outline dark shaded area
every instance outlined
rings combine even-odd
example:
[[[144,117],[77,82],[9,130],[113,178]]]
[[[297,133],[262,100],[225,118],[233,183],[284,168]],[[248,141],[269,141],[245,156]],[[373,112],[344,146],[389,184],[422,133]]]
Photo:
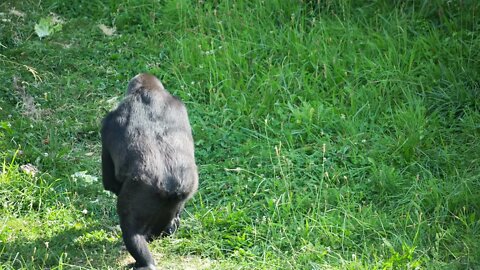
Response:
[[[54,268],[60,265],[72,265],[87,266],[96,269],[102,269],[107,266],[113,269],[118,269],[118,256],[114,255],[121,252],[121,243],[120,239],[114,242],[99,239],[94,237],[90,238],[84,244],[79,241],[75,242],[80,237],[84,237],[97,230],[110,230],[104,226],[98,224],[95,226],[89,226],[88,228],[76,229],[69,229],[56,233],[50,237],[43,237],[33,240],[17,237],[15,240],[0,244],[1,255],[0,260],[5,261],[14,261],[12,267],[32,269],[39,267],[46,269]],[[103,260],[97,260],[100,256]]]

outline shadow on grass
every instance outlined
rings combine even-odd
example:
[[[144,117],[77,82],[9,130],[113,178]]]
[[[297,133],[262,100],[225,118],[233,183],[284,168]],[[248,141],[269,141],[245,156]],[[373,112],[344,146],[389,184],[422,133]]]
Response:
[[[0,248],[0,260],[16,269],[62,269],[66,267],[69,269],[129,269],[128,265],[123,265],[120,257],[125,257],[126,252],[119,237],[111,236],[112,230],[98,224],[96,225],[78,229],[73,228],[57,233],[50,237],[43,237],[33,240],[21,237],[11,242],[4,242]]]

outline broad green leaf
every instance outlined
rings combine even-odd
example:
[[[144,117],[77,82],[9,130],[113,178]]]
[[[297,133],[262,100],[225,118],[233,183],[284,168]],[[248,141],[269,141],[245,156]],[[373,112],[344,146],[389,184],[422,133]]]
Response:
[[[34,25],[35,33],[41,38],[42,38],[50,35],[61,30],[62,28],[61,21],[49,16],[50,17],[42,18],[40,19],[39,23]]]

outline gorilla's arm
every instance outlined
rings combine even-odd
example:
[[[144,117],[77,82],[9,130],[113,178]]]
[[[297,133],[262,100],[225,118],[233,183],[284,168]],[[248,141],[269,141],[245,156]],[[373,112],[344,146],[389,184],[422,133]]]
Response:
[[[102,171],[103,185],[105,189],[110,191],[114,193],[118,196],[119,193],[121,189],[122,184],[116,180],[115,175],[115,170],[114,166],[113,161],[108,151],[108,150],[103,147],[102,150]]]

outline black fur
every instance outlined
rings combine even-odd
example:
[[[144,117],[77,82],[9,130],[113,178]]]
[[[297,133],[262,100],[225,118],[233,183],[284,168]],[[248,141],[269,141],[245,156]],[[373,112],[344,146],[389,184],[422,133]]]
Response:
[[[136,261],[135,265],[137,269],[155,269],[155,263],[148,249],[147,242],[156,237],[174,233],[180,224],[180,215],[185,203],[196,192],[198,185],[198,176],[194,156],[194,146],[186,108],[181,101],[167,92],[157,78],[148,74],[139,74],[130,81],[125,98],[116,109],[111,112],[104,118],[101,131],[102,141],[102,171],[104,188],[118,195],[117,208],[125,246]]]

